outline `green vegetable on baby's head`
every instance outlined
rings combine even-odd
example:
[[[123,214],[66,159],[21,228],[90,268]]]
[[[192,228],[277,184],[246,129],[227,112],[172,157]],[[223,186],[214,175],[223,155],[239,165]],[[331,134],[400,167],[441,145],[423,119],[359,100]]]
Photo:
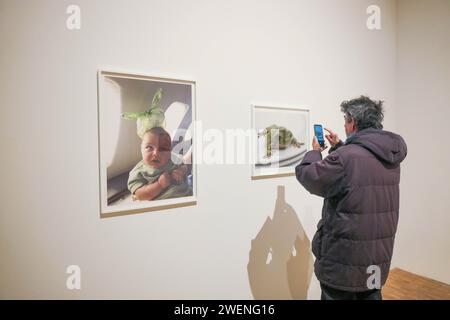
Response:
[[[163,89],[159,88],[154,95],[150,107],[146,111],[142,112],[125,112],[121,115],[123,119],[132,120],[137,120],[137,132],[138,136],[142,139],[143,135],[148,131],[155,127],[165,127],[165,119],[164,110],[160,109],[158,105],[162,97]]]

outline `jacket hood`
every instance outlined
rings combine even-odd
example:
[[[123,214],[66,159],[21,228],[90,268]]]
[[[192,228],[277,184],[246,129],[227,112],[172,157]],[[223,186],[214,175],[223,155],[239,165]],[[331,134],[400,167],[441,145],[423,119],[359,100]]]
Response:
[[[401,136],[397,134],[379,129],[368,128],[357,132],[346,140],[346,144],[354,144],[359,145],[370,151],[372,153],[380,160],[395,165],[400,164],[405,158],[407,154],[407,147],[405,142]]]

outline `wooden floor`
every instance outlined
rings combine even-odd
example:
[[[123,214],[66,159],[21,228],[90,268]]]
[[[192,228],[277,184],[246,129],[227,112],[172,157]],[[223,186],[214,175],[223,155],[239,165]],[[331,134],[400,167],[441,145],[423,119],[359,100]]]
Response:
[[[384,300],[450,300],[450,285],[427,278],[399,269],[394,269],[390,271],[388,280],[382,290],[382,295]]]

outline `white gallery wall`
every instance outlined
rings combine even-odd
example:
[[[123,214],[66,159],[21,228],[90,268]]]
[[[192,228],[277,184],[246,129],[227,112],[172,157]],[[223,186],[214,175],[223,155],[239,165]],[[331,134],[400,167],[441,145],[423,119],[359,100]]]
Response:
[[[397,121],[399,133],[403,135],[408,145],[408,156],[402,168],[401,187],[400,218],[395,250],[394,263],[402,268],[450,284],[450,164],[450,150],[447,146],[448,124],[450,113],[450,1],[446,0],[423,1],[419,0],[399,0],[398,5],[398,22],[397,26],[398,50],[398,108]]]
[[[250,165],[198,165],[198,201],[197,206],[104,219],[99,218],[98,150],[97,135],[97,68],[108,67],[155,75],[188,78],[196,81],[197,120],[202,120],[203,129],[250,129],[250,103],[310,108],[311,123],[321,123],[334,129],[344,138],[343,119],[338,106],[341,101],[364,93],[386,101],[386,130],[397,130],[396,116],[404,117],[403,107],[396,114],[396,18],[397,2],[388,0],[242,1],[145,1],[77,0],[81,10],[81,29],[72,31],[66,28],[66,8],[74,1],[48,0],[32,1],[0,0],[0,107],[1,176],[0,253],[0,298],[132,298],[253,299],[247,268],[252,242],[268,218],[273,216],[278,190],[284,189],[286,202],[291,206],[309,239],[313,237],[321,212],[322,199],[308,194],[293,177],[251,181]],[[434,152],[448,152],[441,143],[422,132],[416,137],[412,122],[403,128],[408,143],[414,138],[434,146]],[[413,184],[417,176],[422,182],[420,149],[411,148],[408,180]],[[66,285],[66,267],[77,264],[81,269],[81,290],[67,290]],[[374,3],[381,8],[382,30],[368,30],[366,8]],[[422,225],[422,237],[414,240],[425,250],[439,240],[443,247],[448,238],[442,235],[420,242],[433,232],[434,225],[428,228]],[[311,299],[319,298],[320,290],[314,275],[307,295]],[[415,202],[432,192],[423,185],[414,192]],[[444,195],[448,170],[436,192],[435,201]],[[406,226],[401,228],[400,248],[406,248],[408,239]],[[431,131],[434,126],[428,118],[417,115]],[[435,209],[444,212],[448,205],[437,202]],[[416,266],[417,271],[425,270],[432,275],[427,266]],[[408,257],[402,256],[401,262],[407,267]],[[442,106],[427,106],[437,111]]]

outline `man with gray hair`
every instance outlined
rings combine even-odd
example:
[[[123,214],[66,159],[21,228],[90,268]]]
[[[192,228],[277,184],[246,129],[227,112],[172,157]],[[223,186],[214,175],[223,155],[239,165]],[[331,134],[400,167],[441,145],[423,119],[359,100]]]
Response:
[[[341,103],[341,110],[344,114],[344,125],[347,138],[345,142],[341,141],[336,133],[329,129],[325,129],[328,133],[326,137],[331,146],[329,154],[323,161],[321,152],[328,147],[321,147],[316,138],[313,139],[312,150],[307,153],[301,163],[296,168],[296,179],[311,193],[324,198],[322,217],[318,224],[316,233],[312,242],[312,250],[316,258],[314,271],[321,285],[323,299],[381,299],[381,286],[385,284],[389,273],[399,212],[399,196],[400,164],[407,155],[407,147],[403,139],[399,135],[383,130],[382,122],[384,115],[381,101],[374,101],[367,97],[361,97]]]

